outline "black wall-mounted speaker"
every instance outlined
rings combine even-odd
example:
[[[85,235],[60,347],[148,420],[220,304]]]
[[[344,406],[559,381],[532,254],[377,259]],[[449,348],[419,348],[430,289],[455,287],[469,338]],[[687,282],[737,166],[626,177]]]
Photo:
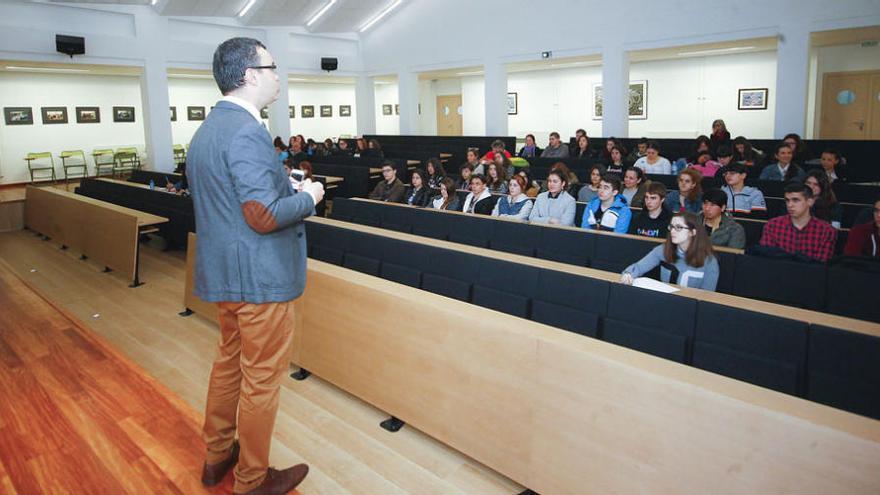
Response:
[[[75,55],[85,54],[85,41],[83,37],[60,35],[56,34],[56,51],[69,55],[71,58]]]
[[[321,69],[327,71],[333,71],[337,69],[338,65],[338,60],[334,57],[332,58],[326,57],[321,58]]]

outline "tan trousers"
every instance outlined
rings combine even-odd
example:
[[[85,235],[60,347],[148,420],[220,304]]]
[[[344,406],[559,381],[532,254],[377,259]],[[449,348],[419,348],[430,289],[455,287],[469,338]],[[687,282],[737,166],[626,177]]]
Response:
[[[212,464],[225,460],[230,455],[237,428],[239,437],[240,451],[239,461],[234,470],[235,479],[234,492],[242,493],[257,487],[266,476],[271,440],[278,407],[281,380],[289,368],[292,339],[295,322],[293,301],[282,303],[253,304],[247,303],[218,303],[220,327],[219,352],[214,362],[210,379],[205,416],[204,437],[207,447],[207,463]]]

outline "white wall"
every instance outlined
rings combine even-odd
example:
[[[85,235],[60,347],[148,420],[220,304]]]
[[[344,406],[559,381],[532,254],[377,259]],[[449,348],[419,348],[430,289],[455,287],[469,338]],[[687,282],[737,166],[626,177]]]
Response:
[[[168,79],[170,106],[176,107],[177,120],[171,123],[173,144],[186,146],[191,140],[196,131],[203,121],[192,121],[188,120],[187,106],[203,106],[207,115],[210,110],[222,97],[216,84],[211,78],[204,78],[194,79],[173,77]]]
[[[807,109],[808,115],[815,115],[815,118],[807,119],[815,124],[808,127],[807,137],[818,137],[820,132],[822,95],[824,74],[834,72],[864,71],[871,70],[880,70],[880,46],[868,47],[862,47],[858,45],[843,45],[839,46],[822,47],[814,50],[814,60],[815,68],[812,72],[815,77],[811,82],[808,98],[808,105]]]
[[[291,128],[292,134],[300,134],[320,142],[329,137],[335,139],[342,134],[353,136],[357,134],[357,127],[355,97],[355,84],[332,84],[300,83],[293,82],[289,84],[290,90],[290,104],[295,106],[295,118],[291,119]],[[314,106],[315,114],[313,118],[302,119],[301,106],[310,105]],[[320,113],[320,105],[332,105],[334,115],[330,118],[321,118]],[[348,117],[339,117],[339,105],[350,105],[353,113]]]
[[[437,135],[437,115],[436,100],[438,96],[454,95],[458,95],[462,94],[462,83],[460,78],[452,78],[450,79],[437,79],[426,81],[420,81],[419,86],[419,99],[421,110],[419,117],[420,127],[420,134],[425,135]]]
[[[9,126],[0,121],[0,173],[3,177],[0,184],[30,181],[27,165],[23,159],[28,152],[50,152],[55,156],[56,176],[64,177],[59,154],[65,150],[82,150],[86,153],[90,173],[94,173],[93,163],[90,154],[95,148],[116,148],[124,146],[136,146],[143,154],[144,142],[144,130],[139,77],[82,75],[76,74],[45,74],[0,72],[0,107],[24,106],[33,108],[34,125]],[[68,124],[42,124],[40,107],[63,106],[67,108]],[[99,106],[101,123],[77,124],[75,110],[76,106],[86,107]],[[112,106],[135,106],[135,123],[113,123]]]
[[[396,135],[400,133],[400,122],[399,115],[394,114],[394,105],[399,103],[398,86],[396,83],[390,84],[381,84],[377,83],[375,86],[375,99],[376,135]],[[388,104],[392,105],[392,115],[383,115],[382,106]]]
[[[485,91],[484,81],[482,76],[469,76],[461,79],[461,88],[463,112],[463,134],[466,136],[480,136],[486,134],[485,113]]]

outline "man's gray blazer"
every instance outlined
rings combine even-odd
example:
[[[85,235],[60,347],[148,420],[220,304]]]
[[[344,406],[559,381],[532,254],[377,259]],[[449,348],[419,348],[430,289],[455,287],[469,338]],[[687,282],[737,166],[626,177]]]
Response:
[[[294,194],[283,167],[277,160],[269,133],[246,109],[227,101],[219,101],[193,136],[187,158],[187,175],[194,205],[198,238],[194,278],[195,294],[205,301],[263,303],[288,301],[300,296],[304,289],[306,274],[306,241],[303,220],[314,212],[314,201],[308,193]]]

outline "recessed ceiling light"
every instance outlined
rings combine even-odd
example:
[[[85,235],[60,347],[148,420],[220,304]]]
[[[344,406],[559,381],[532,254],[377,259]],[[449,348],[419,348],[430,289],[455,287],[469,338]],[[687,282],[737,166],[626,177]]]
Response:
[[[714,54],[727,53],[741,51],[750,50],[755,48],[755,46],[739,46],[741,47],[736,47],[713,49],[694,51],[679,52],[677,56],[700,55]]]
[[[37,67],[9,66],[4,67],[8,70],[17,71],[40,72],[91,72],[87,69],[59,68]]]

